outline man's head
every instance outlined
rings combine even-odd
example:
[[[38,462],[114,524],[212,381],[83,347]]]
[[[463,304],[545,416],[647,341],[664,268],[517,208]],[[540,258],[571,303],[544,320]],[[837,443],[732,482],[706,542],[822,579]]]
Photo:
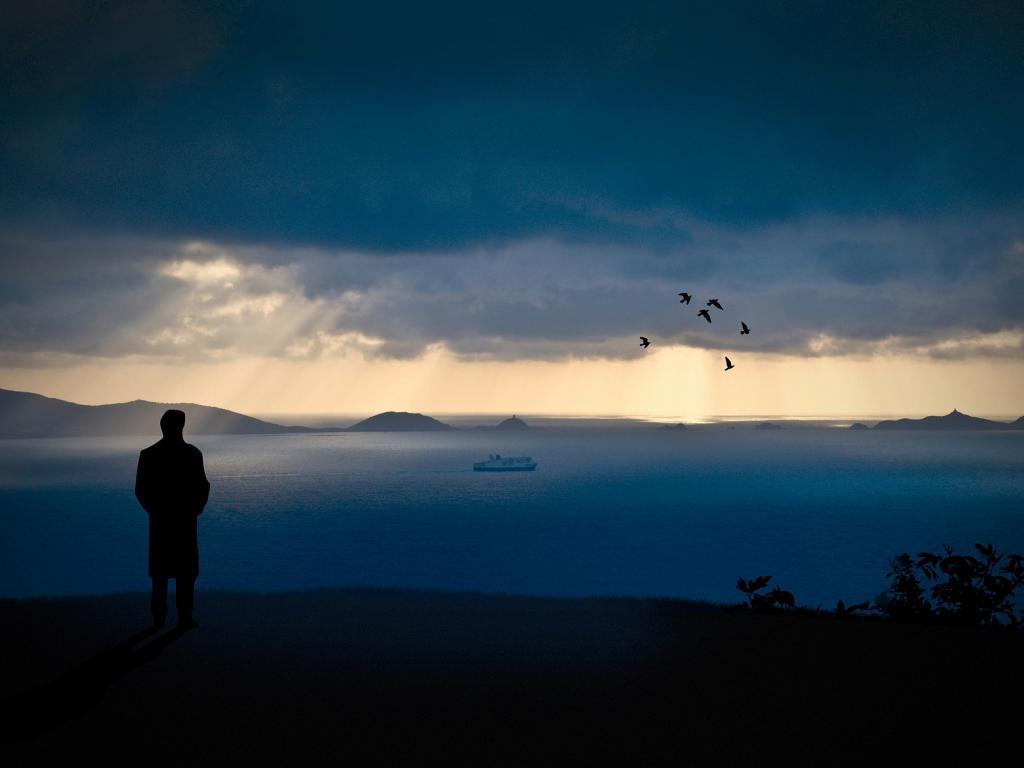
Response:
[[[183,430],[185,422],[185,412],[178,410],[172,409],[166,411],[160,419],[160,425],[164,438],[171,439],[183,439]]]

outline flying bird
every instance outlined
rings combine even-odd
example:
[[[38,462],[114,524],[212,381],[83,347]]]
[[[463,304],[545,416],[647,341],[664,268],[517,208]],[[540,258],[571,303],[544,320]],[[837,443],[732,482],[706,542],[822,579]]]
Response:
[[[726,366],[725,371],[728,371],[735,367],[727,356],[725,356],[725,360]]]
[[[680,302],[681,303],[689,304],[691,300],[692,296],[686,292],[682,292],[678,294],[681,297]]]
[[[710,315],[707,309],[703,309],[699,310],[697,314],[704,317],[707,322],[712,323]]]
[[[724,310],[722,306],[716,298],[713,298],[707,301],[707,306],[714,306],[720,310]]]
[[[741,325],[742,329],[741,331],[741,335],[746,335],[750,333],[750,330],[746,323],[741,321]]]
[[[650,344],[650,343],[647,337],[640,336],[641,342],[641,347],[646,349]]]

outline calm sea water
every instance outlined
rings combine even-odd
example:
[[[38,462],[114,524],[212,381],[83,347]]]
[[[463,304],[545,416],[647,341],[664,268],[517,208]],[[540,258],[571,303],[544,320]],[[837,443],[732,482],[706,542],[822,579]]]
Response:
[[[516,434],[469,430],[451,433],[188,437],[202,450],[213,491],[200,522],[200,590],[218,588],[271,591],[335,585],[393,586],[551,595],[654,595],[736,601],[735,578],[769,574],[807,606],[868,599],[883,589],[890,555],[990,540],[1003,550],[1024,552],[1024,433],[878,433],[823,429],[761,431],[737,427],[671,433],[650,429],[548,429]],[[151,442],[137,437],[0,441],[0,596],[15,597],[146,590],[147,518],[132,496],[138,450]],[[470,464],[494,452],[535,456],[540,466],[534,473],[474,474]]]

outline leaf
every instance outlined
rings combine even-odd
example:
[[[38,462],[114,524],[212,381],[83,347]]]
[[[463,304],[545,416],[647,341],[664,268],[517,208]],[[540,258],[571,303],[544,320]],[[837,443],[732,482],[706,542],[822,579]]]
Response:
[[[791,607],[791,608],[795,606],[795,597],[791,592],[777,588],[775,588],[769,595],[773,602]]]

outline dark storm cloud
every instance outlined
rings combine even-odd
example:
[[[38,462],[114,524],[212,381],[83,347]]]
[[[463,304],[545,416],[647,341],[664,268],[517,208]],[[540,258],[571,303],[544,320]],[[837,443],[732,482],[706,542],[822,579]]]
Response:
[[[752,3],[541,3],[217,4],[216,3],[7,4],[2,26],[2,201],[5,212],[44,225],[55,218],[72,225],[251,240],[281,240],[384,249],[435,248],[551,233],[652,246],[676,243],[678,233],[602,217],[587,201],[626,211],[672,206],[720,223],[764,222],[806,213],[913,213],[1019,202],[1024,178],[1022,82],[1024,7],[1017,3],[800,3],[772,10]]]
[[[871,224],[828,220],[741,234],[707,231],[678,251],[664,256],[615,246],[571,248],[557,241],[533,241],[503,250],[391,263],[363,300],[354,304],[340,321],[371,336],[445,342],[458,353],[474,357],[554,357],[572,355],[626,357],[641,354],[632,337],[644,333],[662,344],[673,342],[702,347],[805,354],[867,353],[884,341],[896,351],[932,346],[945,340],[1019,330],[1022,324],[1008,307],[1024,269],[1010,233],[1022,231],[1016,221],[975,222],[1002,235],[1001,246],[976,247],[973,230],[932,222],[923,227],[899,221]],[[365,257],[352,260],[306,260],[300,272],[304,283],[324,292],[362,284],[349,275],[373,276],[380,261]],[[696,316],[698,305],[680,306],[674,294],[683,289],[693,292],[700,304],[711,295],[721,299],[728,312],[714,312],[711,326]],[[877,259],[851,277],[854,267],[844,254],[851,249],[877,254]],[[990,353],[994,350],[965,344],[945,349],[945,357]],[[945,248],[958,248],[962,259],[952,271],[944,258]],[[741,318],[757,329],[750,338],[737,335]],[[845,256],[838,266],[826,256],[839,249]],[[1006,289],[994,287],[996,275],[1009,279]],[[324,270],[334,270],[338,289]],[[884,260],[899,266],[888,270]]]
[[[1024,262],[1024,56],[1024,6],[1018,3],[655,3],[291,3],[0,3],[0,345],[10,359],[43,350],[93,355],[239,351],[285,354],[291,341],[256,321],[275,311],[304,319],[289,326],[313,354],[350,333],[378,340],[366,353],[410,357],[437,342],[467,357],[630,356],[625,338],[645,332],[666,340],[719,348],[722,326],[696,327],[671,297],[683,288],[718,293],[759,330],[733,347],[816,355],[868,351],[883,341],[937,355],[1005,354],[1007,347],[955,342],[973,334],[1020,332]],[[214,291],[167,274],[168,263],[219,259],[239,267],[237,282]],[[190,240],[214,245],[189,252]]]
[[[40,350],[83,355],[174,355],[196,360],[248,353],[306,357],[353,349],[370,356],[409,358],[438,343],[467,359],[555,359],[569,357],[632,357],[640,354],[636,336],[649,335],[658,347],[675,342],[705,348],[816,355],[869,354],[880,351],[925,354],[937,357],[1022,356],[1023,322],[1019,309],[1024,267],[1021,225],[1014,220],[983,219],[969,227],[933,221],[924,226],[899,220],[868,222],[825,219],[747,232],[704,229],[689,243],[670,253],[614,245],[570,244],[552,238],[522,241],[496,248],[382,255],[371,252],[166,241],[65,241],[26,252],[17,240],[0,246],[0,259],[9,266],[26,254],[32,267],[0,283],[0,339],[8,364],[31,364]],[[720,298],[727,312],[713,311],[710,327],[695,312],[709,296]],[[850,251],[880,255],[851,279]],[[695,305],[679,305],[675,294],[684,288],[697,296]],[[976,227],[989,231],[994,244],[976,243]],[[946,248],[962,254],[955,271],[946,261]],[[755,328],[751,337],[738,336],[740,319]],[[882,255],[900,266],[895,271],[881,267]],[[46,268],[61,255],[59,270]],[[66,259],[68,252],[92,258]],[[828,257],[840,253],[838,267]]]
[[[143,351],[145,346],[139,339],[147,334],[146,321],[163,306],[175,304],[183,292],[171,281],[158,281],[154,275],[159,265],[175,251],[169,244],[126,238],[114,242],[79,238],[44,238],[0,235],[0,349],[3,363],[30,361],[32,351],[49,351],[81,355],[114,355]]]

